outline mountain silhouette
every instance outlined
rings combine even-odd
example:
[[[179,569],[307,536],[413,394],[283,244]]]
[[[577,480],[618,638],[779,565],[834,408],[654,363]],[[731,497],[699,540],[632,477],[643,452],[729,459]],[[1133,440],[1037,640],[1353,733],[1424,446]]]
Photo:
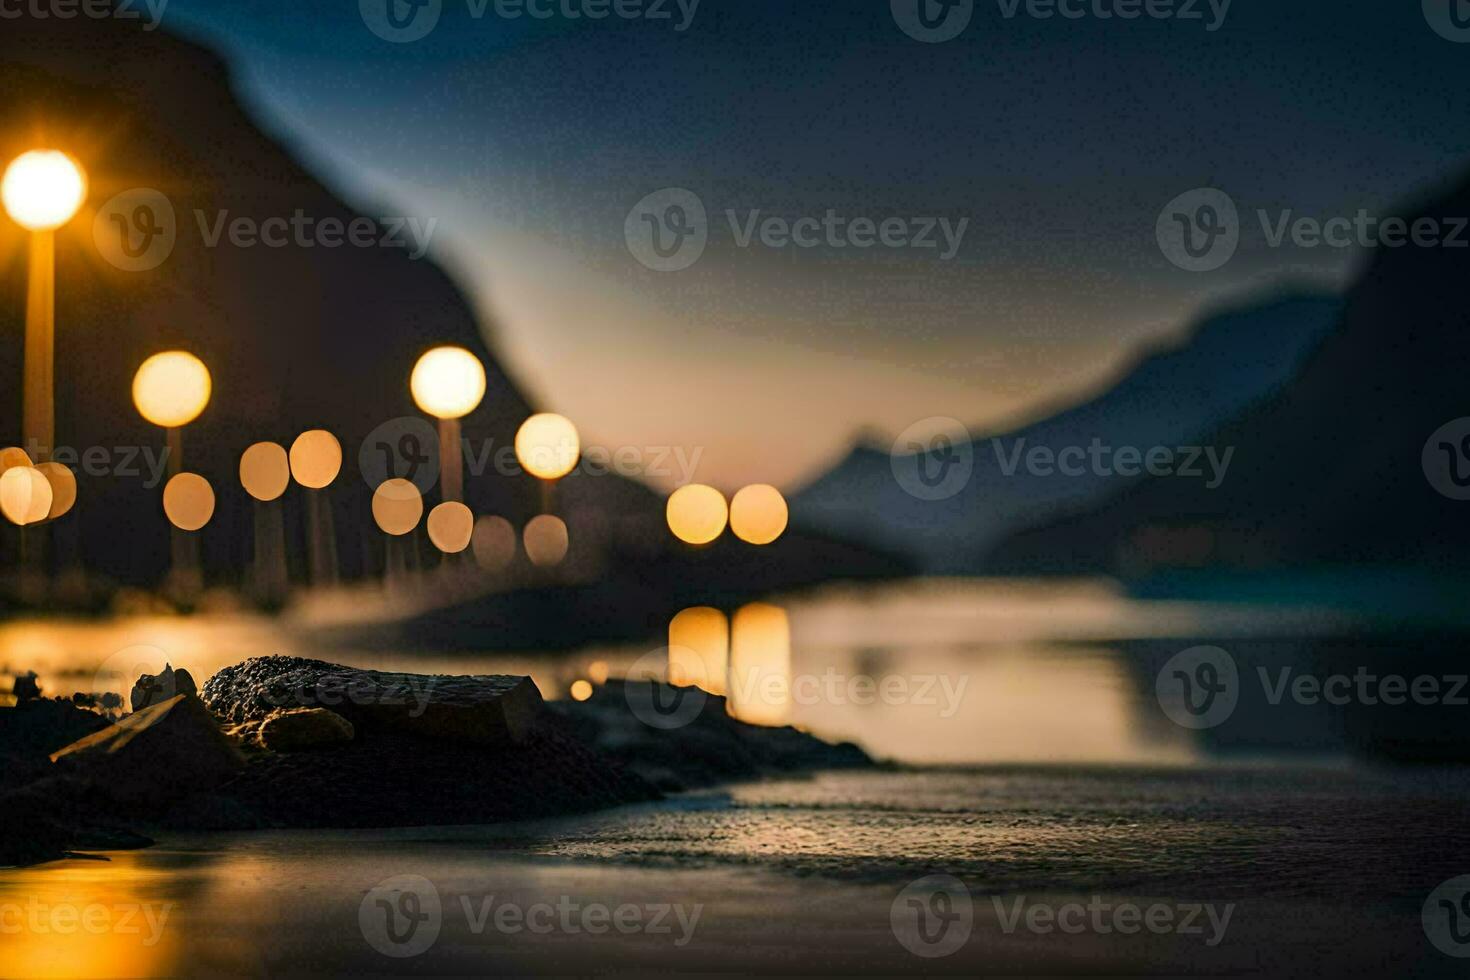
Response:
[[[793,521],[801,526],[860,541],[908,557],[925,570],[938,573],[962,573],[982,570],[988,548],[1023,527],[1095,501],[1114,490],[1119,478],[1089,471],[1077,476],[1035,475],[1015,455],[1041,446],[1055,453],[1067,447],[1087,447],[1096,439],[1111,447],[1175,447],[1194,443],[1219,422],[1286,383],[1340,315],[1340,301],[1321,294],[1296,292],[1263,304],[1220,312],[1200,321],[1183,347],[1142,357],[1105,393],[1014,430],[975,438],[959,449],[973,457],[973,473],[960,492],[943,500],[918,499],[898,483],[888,446],[861,446],[792,498]]]
[[[1348,293],[1341,323],[1307,362],[1298,378],[1276,395],[1236,415],[1207,436],[1210,444],[1237,447],[1227,480],[1213,491],[1175,479],[1147,479],[1101,504],[1018,533],[996,551],[996,568],[1032,570],[1125,572],[1179,564],[1253,568],[1378,564],[1463,569],[1470,554],[1469,504],[1438,492],[1425,472],[1425,443],[1445,424],[1470,415],[1470,396],[1463,382],[1470,367],[1470,302],[1465,287],[1470,260],[1467,247],[1426,247],[1410,242],[1402,247],[1376,249]],[[1396,211],[1413,223],[1422,217],[1442,222],[1470,215],[1470,174],[1431,199]]]

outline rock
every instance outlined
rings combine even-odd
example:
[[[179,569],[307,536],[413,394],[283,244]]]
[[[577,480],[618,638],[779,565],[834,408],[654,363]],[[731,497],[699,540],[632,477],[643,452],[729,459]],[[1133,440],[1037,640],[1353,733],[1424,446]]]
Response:
[[[217,786],[239,772],[244,759],[219,729],[215,720],[197,697],[178,695],[124,717],[121,721],[53,753],[50,759],[90,783],[98,793],[123,805],[151,810],[164,806],[168,801]]]
[[[49,774],[53,767],[49,758],[52,752],[106,726],[108,722],[97,714],[79,707],[66,700],[44,699],[22,701],[12,708],[0,708],[0,790],[21,786]]]
[[[13,695],[18,703],[36,700],[40,698],[40,689],[36,674],[32,672],[25,675],[15,676],[13,684]]]
[[[130,700],[132,711],[137,712],[178,695],[198,696],[198,687],[188,671],[182,668],[176,670],[167,663],[163,672],[158,675],[142,674],[131,691]]]
[[[260,745],[269,750],[279,752],[291,752],[349,743],[355,736],[354,726],[342,716],[333,711],[322,708],[299,708],[275,711],[260,723],[257,736]]]
[[[279,709],[327,707],[349,720],[360,731],[381,731],[481,745],[522,744],[530,737],[542,714],[543,702],[539,691],[529,677],[501,675],[435,675],[370,671],[302,658],[256,657],[220,671],[207,681],[202,696],[212,712],[231,723],[261,721]]]

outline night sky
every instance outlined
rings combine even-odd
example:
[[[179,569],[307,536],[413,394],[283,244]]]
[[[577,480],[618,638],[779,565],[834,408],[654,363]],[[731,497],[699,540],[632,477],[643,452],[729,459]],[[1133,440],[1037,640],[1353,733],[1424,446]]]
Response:
[[[163,26],[204,39],[236,64],[243,94],[264,121],[361,210],[438,220],[431,252],[458,276],[485,314],[490,343],[541,405],[574,417],[587,440],[606,445],[702,447],[698,478],[731,488],[757,479],[791,486],[834,458],[863,426],[892,434],[927,416],[956,416],[980,430],[1102,385],[1143,342],[1176,336],[1199,310],[1293,282],[1339,286],[1362,256],[1357,250],[1269,248],[1254,215],[1257,209],[1326,218],[1366,209],[1384,216],[1470,166],[1470,49],[1432,31],[1418,0],[1236,0],[1218,30],[1207,2],[1199,20],[1006,17],[998,0],[976,3],[971,24],[953,41],[925,45],[900,31],[887,0],[703,0],[686,30],[675,0],[669,20],[504,20],[491,5],[476,19],[467,0],[446,0],[436,29],[413,43],[388,43],[369,30],[354,0],[305,3],[172,0]],[[756,210],[791,221],[804,216],[969,222],[957,253],[947,260],[940,249],[739,246],[724,213]],[[1170,198],[1201,185],[1219,187],[1236,201],[1244,218],[1240,251],[1225,268],[1202,274],[1176,269],[1158,249],[1154,221]],[[662,274],[640,264],[625,245],[624,218],[644,196],[667,186],[694,191],[710,214],[709,248],[690,269]]]

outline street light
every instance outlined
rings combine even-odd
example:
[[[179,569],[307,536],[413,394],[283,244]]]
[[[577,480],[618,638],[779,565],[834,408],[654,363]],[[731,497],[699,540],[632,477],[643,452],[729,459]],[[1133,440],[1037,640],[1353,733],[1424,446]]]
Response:
[[[181,428],[196,419],[208,405],[212,392],[212,381],[208,369],[198,357],[181,349],[156,354],[146,359],[136,372],[132,387],[132,396],[136,408],[146,420],[165,429],[169,447],[169,473],[176,474],[182,471]]]
[[[27,447],[38,460],[54,448],[54,394],[55,230],[70,221],[86,198],[87,180],[81,167],[71,156],[52,148],[25,152],[10,163],[0,181],[0,199],[11,218],[31,233],[24,350],[23,405],[23,437]]]
[[[462,455],[460,447],[460,419],[478,407],[486,392],[486,375],[483,365],[475,355],[463,347],[443,346],[429,350],[419,358],[411,373],[410,390],[416,405],[423,411],[439,420],[439,432],[442,498],[446,501],[462,500]]]

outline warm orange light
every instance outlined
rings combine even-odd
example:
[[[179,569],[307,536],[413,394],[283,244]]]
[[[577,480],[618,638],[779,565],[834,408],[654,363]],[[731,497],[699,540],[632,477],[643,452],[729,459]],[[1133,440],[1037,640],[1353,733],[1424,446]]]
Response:
[[[74,506],[77,495],[77,486],[74,473],[66,466],[54,461],[40,463],[36,469],[43,474],[51,488],[52,499],[46,519],[53,520],[65,515]]]
[[[668,630],[669,662],[668,682],[680,686],[697,686],[712,694],[723,696],[726,692],[726,676],[729,658],[729,622],[723,611],[710,607],[692,607],[681,611],[671,619]]]
[[[561,415],[542,413],[530,417],[520,426],[515,439],[515,453],[522,467],[533,476],[549,480],[559,479],[574,470],[580,456],[580,441],[578,432],[572,422]]]
[[[14,524],[22,526],[39,522],[47,518],[53,499],[50,483],[39,469],[29,466],[12,466],[0,474],[0,512]]]
[[[669,528],[681,540],[689,544],[702,545],[714,541],[723,533],[728,519],[728,507],[722,494],[711,487],[699,484],[691,484],[680,488],[671,495],[666,505],[666,515]]]
[[[27,453],[23,449],[16,447],[0,448],[0,474],[9,469],[17,466],[26,467],[32,465],[32,461]]]
[[[729,678],[731,692],[726,712],[750,724],[777,726],[785,724],[790,703],[791,669],[791,645],[789,619],[782,608],[767,603],[751,603],[737,610],[733,618]]]
[[[431,349],[419,359],[412,372],[410,382],[411,394],[418,407],[427,414],[442,419],[460,418],[468,414],[478,406],[486,391],[486,377],[484,367],[475,355],[462,347],[447,346]]]
[[[81,166],[65,152],[50,149],[27,151],[11,162],[0,182],[0,196],[9,215],[19,224],[31,231],[53,230],[65,224],[76,214],[86,197],[87,181]]]
[[[423,514],[423,503],[421,493],[413,483],[405,479],[393,478],[380,485],[374,493],[371,505],[373,516],[380,529],[391,536],[401,536],[409,533],[416,528]]]
[[[593,686],[586,679],[578,679],[570,686],[570,693],[572,698],[577,701],[586,701],[593,695]]]
[[[762,484],[746,486],[734,495],[730,504],[730,526],[735,535],[742,540],[755,545],[767,545],[778,539],[787,527],[789,517],[787,504],[782,494],[774,487]]]
[[[278,444],[271,442],[260,442],[249,446],[242,455],[239,466],[240,482],[249,495],[260,501],[272,501],[282,496],[287,488],[290,478],[290,464],[286,450]]]
[[[472,539],[472,547],[475,560],[479,567],[488,571],[500,571],[507,567],[514,558],[517,547],[517,535],[511,523],[501,516],[484,516],[477,520]]]
[[[305,431],[293,442],[289,454],[289,462],[292,475],[299,484],[310,489],[321,489],[327,487],[335,480],[341,469],[342,455],[340,443],[329,431],[319,429]]]
[[[469,547],[474,528],[474,517],[467,505],[449,500],[438,505],[430,512],[427,523],[428,536],[436,548],[447,554],[457,554]]]
[[[526,552],[533,564],[544,567],[558,565],[565,557],[569,547],[569,535],[565,523],[560,519],[552,515],[539,515],[529,522],[524,531],[524,544]]]
[[[171,478],[165,486],[163,496],[165,514],[173,525],[184,531],[196,531],[204,527],[212,517],[215,506],[215,495],[209,482],[202,476],[192,473],[180,473]]]
[[[208,404],[212,390],[212,381],[206,366],[196,356],[184,351],[168,351],[151,356],[140,366],[134,377],[132,392],[134,403],[141,415],[151,423],[166,428],[173,428],[185,425],[197,418]]]

